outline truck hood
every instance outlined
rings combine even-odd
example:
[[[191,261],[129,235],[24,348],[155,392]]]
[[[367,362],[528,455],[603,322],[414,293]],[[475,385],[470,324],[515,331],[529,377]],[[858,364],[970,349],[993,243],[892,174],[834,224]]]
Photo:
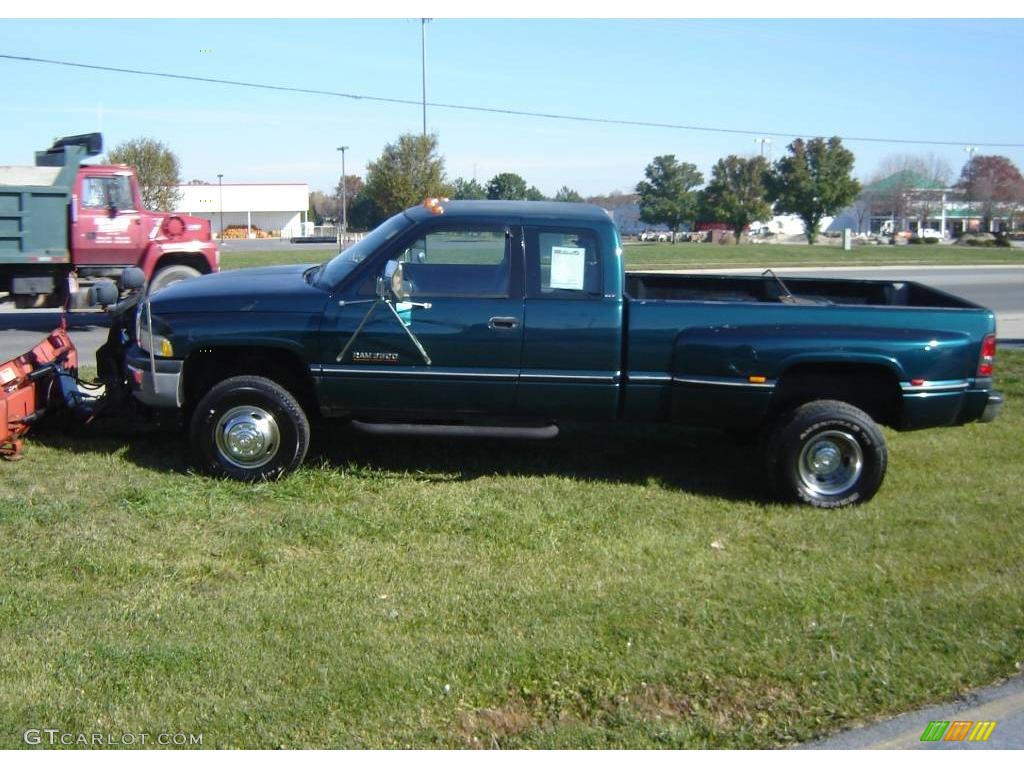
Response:
[[[305,264],[242,269],[211,274],[175,283],[153,294],[152,299],[153,314],[256,312],[295,313],[319,312],[328,295],[324,290],[309,284],[302,273],[315,265]]]

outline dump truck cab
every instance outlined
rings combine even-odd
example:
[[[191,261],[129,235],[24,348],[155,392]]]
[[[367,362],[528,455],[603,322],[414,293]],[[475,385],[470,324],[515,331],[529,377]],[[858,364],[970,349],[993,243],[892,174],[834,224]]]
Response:
[[[219,254],[208,220],[169,212],[148,211],[144,208],[136,171],[127,165],[84,165],[84,159],[102,152],[102,137],[97,133],[61,138],[48,149],[36,153],[35,167],[0,166],[0,291],[7,292],[19,307],[60,306],[84,285],[103,278],[117,279],[126,267],[137,267],[143,270],[151,292],[179,280],[219,271]]]

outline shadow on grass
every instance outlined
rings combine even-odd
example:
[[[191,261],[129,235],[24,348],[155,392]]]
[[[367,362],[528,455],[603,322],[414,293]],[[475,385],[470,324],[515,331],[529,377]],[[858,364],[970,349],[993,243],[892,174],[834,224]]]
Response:
[[[461,482],[483,477],[557,477],[642,486],[653,484],[712,497],[741,501],[766,500],[757,449],[739,444],[728,435],[711,431],[617,425],[565,427],[557,438],[543,441],[464,438],[397,437],[372,436],[355,431],[343,422],[325,422],[315,428],[306,466],[344,467],[359,470],[436,476],[436,482]],[[103,454],[122,452],[125,459],[140,467],[164,472],[184,474],[191,471],[187,441],[179,431],[134,432],[111,425],[96,425],[64,432],[52,426],[32,433],[30,441],[56,449]]]

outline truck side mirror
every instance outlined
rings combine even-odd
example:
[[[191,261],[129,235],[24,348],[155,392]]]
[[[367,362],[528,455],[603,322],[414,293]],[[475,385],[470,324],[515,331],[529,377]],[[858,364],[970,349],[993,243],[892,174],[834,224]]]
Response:
[[[114,218],[118,215],[118,211],[117,207],[114,203],[110,203],[108,207],[108,218]]]
[[[119,281],[119,288],[123,291],[132,291],[141,289],[145,283],[145,273],[137,267],[128,267],[122,271]]]
[[[379,297],[386,299],[389,294],[399,301],[404,301],[409,298],[411,291],[411,284],[404,279],[403,264],[397,260],[390,260],[386,264],[382,274],[378,279],[377,292]]]

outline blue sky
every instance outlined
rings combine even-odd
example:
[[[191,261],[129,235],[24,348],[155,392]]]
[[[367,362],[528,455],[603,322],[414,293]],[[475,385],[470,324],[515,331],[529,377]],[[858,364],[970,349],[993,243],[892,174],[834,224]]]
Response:
[[[1024,101],[1020,97],[1024,58],[1024,21],[574,20],[435,20],[427,26],[427,95],[429,101],[803,135],[842,135],[958,142],[949,147],[851,142],[860,176],[869,177],[886,155],[936,153],[958,172],[966,158],[962,145],[979,144],[978,153],[1005,154],[1024,169],[1024,148],[984,147],[983,143],[1024,143]],[[234,181],[307,181],[313,190],[332,187],[340,172],[339,144],[348,144],[347,170],[359,174],[399,133],[421,131],[420,107],[168,80],[0,59],[4,98],[0,106],[0,164],[25,164],[55,136],[102,129],[107,146],[141,135],[159,137],[180,155],[183,178]],[[0,19],[0,53],[416,100],[420,99],[420,26],[418,20],[188,20],[81,21]],[[569,122],[428,108],[428,129],[437,133],[449,176],[475,176],[483,182],[501,171],[515,171],[549,195],[564,183],[588,195],[634,187],[653,155],[672,153],[705,171],[723,154],[756,154],[755,136]],[[789,139],[776,137],[769,150],[777,158]]]

